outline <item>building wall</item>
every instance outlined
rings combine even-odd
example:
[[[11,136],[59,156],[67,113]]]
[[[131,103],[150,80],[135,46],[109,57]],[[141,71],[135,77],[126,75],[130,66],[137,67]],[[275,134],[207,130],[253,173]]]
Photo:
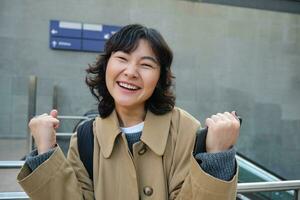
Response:
[[[38,79],[37,113],[41,114],[51,109],[54,84],[58,87],[58,107],[61,115],[82,115],[88,110],[96,107],[95,102],[84,83],[85,68],[96,59],[97,54],[93,53],[66,51],[56,51],[49,49],[49,20],[53,19],[89,23],[118,25],[122,26],[131,23],[141,23],[157,29],[162,33],[173,50],[175,55],[173,69],[176,76],[176,85],[177,105],[187,110],[203,123],[207,117],[217,112],[236,110],[244,119],[237,149],[245,155],[288,179],[300,178],[300,133],[300,67],[300,15],[293,14],[192,2],[169,0],[164,1],[154,0],[131,0],[127,1],[113,0],[62,1],[2,0],[0,4],[0,42],[1,46],[0,57],[0,136],[8,138],[25,138],[27,133],[28,76],[36,75]],[[63,120],[61,131],[71,131],[73,124]]]

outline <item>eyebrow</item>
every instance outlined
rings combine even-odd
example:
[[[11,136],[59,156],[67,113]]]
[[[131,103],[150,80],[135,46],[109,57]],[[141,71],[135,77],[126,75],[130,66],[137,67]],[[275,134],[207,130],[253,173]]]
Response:
[[[150,56],[144,56],[140,58],[143,59],[147,59],[152,61],[158,65],[159,65],[158,61],[154,58]]]

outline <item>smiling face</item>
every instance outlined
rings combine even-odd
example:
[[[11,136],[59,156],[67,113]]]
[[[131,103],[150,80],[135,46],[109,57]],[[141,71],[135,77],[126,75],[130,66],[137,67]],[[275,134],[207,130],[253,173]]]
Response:
[[[109,92],[114,100],[116,109],[144,109],[145,103],[151,96],[158,82],[160,75],[160,67],[156,57],[152,50],[148,41],[141,38],[138,43],[137,47],[133,52],[128,53],[121,51],[117,51],[112,54],[109,59],[107,64],[106,75],[106,85]]]

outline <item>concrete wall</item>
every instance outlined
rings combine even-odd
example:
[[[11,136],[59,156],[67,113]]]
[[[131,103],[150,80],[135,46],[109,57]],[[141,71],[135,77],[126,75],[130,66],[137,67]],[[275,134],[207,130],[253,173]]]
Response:
[[[132,0],[128,1],[112,0],[63,1],[4,0],[0,2],[0,42],[1,46],[0,57],[0,135],[8,137],[25,137],[28,99],[28,75],[38,75],[38,88],[37,113],[48,112],[52,104],[53,85],[58,85],[58,104],[60,113],[64,115],[81,115],[89,109],[95,107],[95,103],[84,83],[84,70],[88,64],[94,62],[97,54],[67,51],[54,51],[48,48],[49,32],[49,20],[53,19],[89,23],[99,23],[117,25],[125,25],[129,23],[141,23],[158,29],[165,37],[175,54],[173,69],[177,76],[176,83],[177,105],[187,110],[204,123],[205,117],[228,110],[237,110],[244,120],[237,149],[252,159],[283,176],[290,179],[300,178],[300,133],[300,67],[300,16],[292,14],[191,2],[170,0],[165,1],[153,0]],[[63,130],[71,130],[72,126],[63,121]]]

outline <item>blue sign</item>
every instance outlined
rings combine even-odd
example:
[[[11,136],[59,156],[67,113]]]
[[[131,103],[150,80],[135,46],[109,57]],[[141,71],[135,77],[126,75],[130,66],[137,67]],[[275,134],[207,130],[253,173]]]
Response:
[[[81,39],[77,39],[65,38],[58,37],[54,38],[54,37],[50,39],[50,44],[49,44],[52,49],[58,49],[75,50],[81,50]]]
[[[103,34],[107,36],[106,37],[105,39],[109,39],[114,33],[118,32],[121,28],[121,27],[109,25],[104,25],[103,32],[105,33]]]
[[[82,24],[80,23],[68,22],[55,20],[51,20],[50,23],[50,36],[53,37],[64,37],[77,38],[81,38],[82,36]]]
[[[70,22],[55,20],[50,20],[50,48],[55,49],[76,50],[80,51],[103,52],[106,41],[115,33],[122,28],[118,26],[95,24],[84,24],[80,23]]]
[[[104,50],[105,42],[107,41],[95,40],[82,40],[82,50],[85,51],[99,52],[103,52]]]
[[[103,25],[87,24],[83,24],[83,38],[88,39],[89,39],[108,40],[112,35],[121,29],[121,27],[115,26]]]
[[[112,35],[119,31],[122,27],[118,26],[104,25],[104,32],[109,34]]]
[[[83,24],[83,38],[88,39],[96,39],[100,40],[103,39],[103,26],[101,25],[87,24]]]

